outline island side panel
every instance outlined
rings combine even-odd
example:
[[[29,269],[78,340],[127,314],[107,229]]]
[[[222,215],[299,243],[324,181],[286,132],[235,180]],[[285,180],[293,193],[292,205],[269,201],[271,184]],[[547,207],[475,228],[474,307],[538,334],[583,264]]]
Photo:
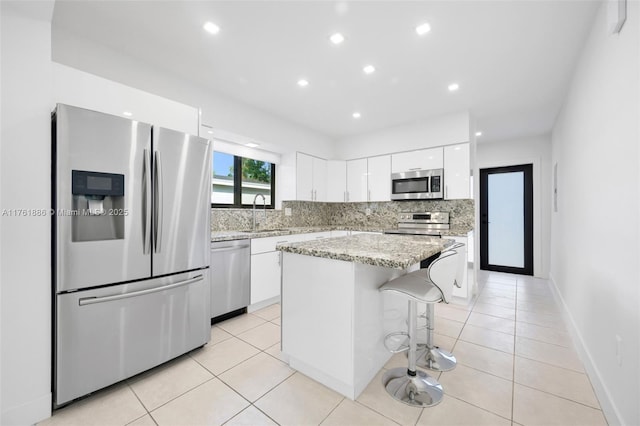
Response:
[[[384,347],[384,336],[390,332],[406,330],[407,312],[407,298],[386,292],[382,294],[378,288],[388,281],[406,273],[407,271],[354,263],[355,272],[354,353],[355,392],[356,398],[367,386],[393,354]]]
[[[284,252],[282,270],[282,352],[289,357],[289,365],[302,373],[352,399],[354,398],[353,328],[354,294],[354,263]]]

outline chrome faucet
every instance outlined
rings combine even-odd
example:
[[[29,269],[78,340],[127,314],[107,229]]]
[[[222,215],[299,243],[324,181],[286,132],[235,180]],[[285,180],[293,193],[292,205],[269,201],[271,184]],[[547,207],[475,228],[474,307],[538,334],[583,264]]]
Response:
[[[262,197],[263,203],[264,220],[266,221],[266,199],[263,194],[259,193],[255,195],[253,202],[253,225],[252,230],[255,231],[256,229],[256,201],[259,196]]]

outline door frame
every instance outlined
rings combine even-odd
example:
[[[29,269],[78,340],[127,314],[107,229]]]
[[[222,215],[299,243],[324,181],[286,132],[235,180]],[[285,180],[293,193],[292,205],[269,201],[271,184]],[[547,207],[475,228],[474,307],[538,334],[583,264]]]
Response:
[[[479,169],[480,180],[479,184],[480,190],[480,269],[484,270],[534,276],[534,240],[533,236],[534,222],[534,211],[533,200],[534,196],[533,175],[533,163],[505,166],[483,168]],[[520,268],[500,265],[493,265],[488,263],[488,249],[489,245],[488,236],[488,222],[485,218],[488,210],[488,178],[489,174],[516,172],[521,171],[524,173],[524,267]]]

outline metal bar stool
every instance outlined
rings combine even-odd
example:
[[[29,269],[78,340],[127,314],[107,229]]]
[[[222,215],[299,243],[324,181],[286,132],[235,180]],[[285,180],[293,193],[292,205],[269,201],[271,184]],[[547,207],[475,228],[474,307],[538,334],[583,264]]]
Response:
[[[382,292],[388,291],[400,294],[408,299],[408,368],[399,367],[387,371],[383,376],[382,382],[386,390],[393,398],[411,406],[426,407],[436,405],[442,400],[444,393],[442,386],[436,379],[423,372],[416,369],[417,355],[417,302],[432,305],[443,300],[443,290],[451,294],[458,268],[458,255],[456,251],[450,250],[445,252],[428,266],[426,275],[424,270],[420,270],[401,276],[386,283],[378,289]],[[400,333],[391,333],[385,337],[385,346],[387,339],[398,335]]]
[[[435,319],[435,303],[426,302],[426,312],[419,318],[425,318],[426,322],[426,344],[418,344],[417,365],[420,367],[430,369],[436,371],[449,371],[455,368],[457,362],[455,356],[449,352],[436,346],[433,338]],[[450,303],[452,297],[453,285],[459,288],[463,275],[463,266],[459,263],[466,260],[461,254],[455,257],[458,261],[455,277],[452,285],[447,285],[447,281],[442,281],[438,275],[440,273],[437,269],[432,277],[432,270],[427,268],[427,279],[441,290],[442,298],[439,302]],[[441,254],[441,256],[449,256],[452,251],[457,253],[456,249],[464,247],[465,243],[456,243]],[[416,275],[420,275],[420,271],[415,271]],[[445,280],[449,279],[449,276],[444,276]]]

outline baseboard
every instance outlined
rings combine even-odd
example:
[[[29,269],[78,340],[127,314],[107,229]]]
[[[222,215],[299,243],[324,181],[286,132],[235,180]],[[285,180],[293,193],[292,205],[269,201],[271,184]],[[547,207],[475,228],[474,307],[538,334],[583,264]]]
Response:
[[[251,313],[252,312],[258,311],[263,308],[265,308],[274,304],[275,303],[280,303],[280,296],[276,296],[266,300],[264,300],[261,302],[255,303],[252,305],[247,306],[247,312]]]
[[[2,412],[0,420],[0,424],[7,426],[22,425],[33,425],[47,418],[51,417],[52,403],[52,394],[50,392],[33,400],[18,406],[14,407]]]
[[[280,303],[280,296],[276,296],[269,299],[263,300],[265,301],[258,302],[247,307],[247,312],[249,313],[254,312],[261,309],[276,303]]]
[[[584,366],[587,374],[590,380],[602,409],[604,415],[609,425],[623,425],[622,418],[615,404],[607,387],[603,382],[601,373],[595,364],[589,351],[585,345],[581,334],[560,292],[552,275],[549,273],[549,279],[556,301],[562,308],[562,314],[566,324],[569,326],[569,330],[573,343]]]

